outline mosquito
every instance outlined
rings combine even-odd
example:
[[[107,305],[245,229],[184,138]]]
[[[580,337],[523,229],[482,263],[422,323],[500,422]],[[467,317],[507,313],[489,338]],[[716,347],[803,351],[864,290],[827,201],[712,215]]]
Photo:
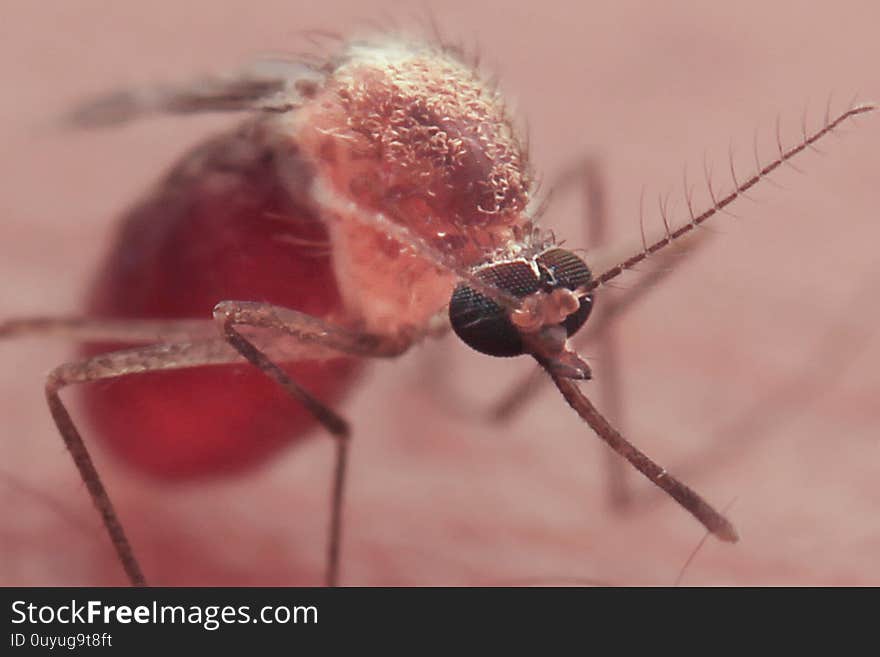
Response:
[[[567,403],[601,439],[722,541],[737,542],[737,531],[723,514],[625,439],[593,405],[578,383],[591,379],[590,367],[569,341],[586,322],[602,287],[695,230],[782,165],[851,118],[875,109],[872,105],[853,105],[786,150],[742,179],[734,176],[734,189],[699,213],[690,206],[690,220],[676,227],[663,215],[665,232],[618,263],[599,274],[539,226],[541,206],[527,150],[501,94],[459,50],[440,41],[386,35],[347,43],[336,54],[254,68],[238,75],[108,96],[77,110],[69,118],[75,126],[107,127],[150,115],[227,111],[246,114],[240,125],[194,148],[123,218],[116,242],[94,281],[84,317],[19,319],[0,324],[0,336],[56,333],[86,344],[80,358],[53,369],[44,387],[49,408],[131,584],[144,586],[147,580],[79,430],[59,394],[69,386],[98,381],[113,382],[101,390],[86,386],[85,407],[102,439],[116,452],[154,475],[176,478],[241,469],[266,458],[319,424],[332,437],[335,448],[324,582],[334,587],[340,580],[344,501],[351,427],[333,408],[355,379],[364,358],[396,358],[421,341],[450,329],[469,347],[492,357],[530,356],[539,364]]]

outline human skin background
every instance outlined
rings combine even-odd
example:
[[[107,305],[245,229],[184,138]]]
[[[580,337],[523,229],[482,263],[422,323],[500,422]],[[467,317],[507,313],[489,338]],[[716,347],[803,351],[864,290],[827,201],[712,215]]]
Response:
[[[628,437],[721,508],[726,504],[743,540],[733,547],[710,539],[687,570],[684,584],[880,584],[880,430],[880,340],[872,339],[878,325],[880,120],[869,115],[794,163],[805,175],[785,169],[732,209],[740,219],[721,216],[711,222],[719,232],[619,324]],[[530,130],[533,164],[549,176],[588,152],[603,158],[614,248],[638,247],[639,194],[646,186],[646,220],[657,229],[656,195],[674,189],[674,214],[682,218],[681,177],[687,162],[699,204],[706,203],[701,171],[704,150],[719,189],[729,187],[728,144],[733,140],[740,179],[750,172],[752,137],[758,130],[764,161],[772,155],[777,113],[788,145],[799,135],[801,115],[809,100],[809,125],[818,124],[831,91],[838,110],[854,95],[880,101],[877,2],[839,2],[819,7],[795,3],[651,3],[451,2],[432,10],[444,34],[477,46]],[[440,363],[461,396],[488,403],[531,366],[525,359],[495,362],[449,339],[372,369],[341,410],[355,426],[345,531],[343,582],[350,585],[552,583],[671,584],[704,531],[691,517],[632,474],[638,505],[623,516],[607,508],[604,484],[605,448],[549,388],[507,427],[489,427],[437,400],[444,396],[428,383],[431,363]],[[262,54],[302,49],[301,29],[363,32],[368,22],[414,25],[425,15],[404,2],[253,2],[33,3],[6,0],[0,54],[4,101],[0,107],[0,316],[75,312],[119,214],[190,145],[233,120],[228,117],[150,120],[108,132],[65,133],[52,122],[76,101],[107,89],[225,71]],[[322,575],[331,455],[330,441],[319,433],[248,476],[192,486],[167,486],[143,480],[98,451],[96,458],[149,579],[154,584],[318,584]],[[0,585],[125,584],[124,577],[44,404],[43,376],[73,352],[62,340],[0,342]],[[552,209],[543,221],[572,247],[584,246],[582,219],[570,198]],[[718,439],[716,431],[764,399],[757,429]],[[836,324],[841,337],[817,357],[814,345]],[[602,377],[602,358],[588,349],[596,377]],[[778,404],[773,390],[795,378]]]

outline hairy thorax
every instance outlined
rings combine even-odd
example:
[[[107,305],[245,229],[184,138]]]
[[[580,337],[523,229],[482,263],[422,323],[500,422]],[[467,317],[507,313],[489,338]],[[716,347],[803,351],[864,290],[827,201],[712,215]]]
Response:
[[[347,202],[347,211],[334,204],[335,221],[328,221],[334,252],[334,265],[346,304],[369,329],[385,333],[424,324],[448,303],[456,280],[429,260],[411,252],[363,218],[378,215],[405,227],[432,247],[450,254],[463,266],[477,264],[491,252],[520,239],[532,229],[526,212],[531,183],[525,151],[498,91],[456,55],[437,46],[400,41],[351,45],[298,111],[278,119],[289,124],[282,133],[292,135],[300,158],[310,167],[312,200],[320,207],[328,194]]]

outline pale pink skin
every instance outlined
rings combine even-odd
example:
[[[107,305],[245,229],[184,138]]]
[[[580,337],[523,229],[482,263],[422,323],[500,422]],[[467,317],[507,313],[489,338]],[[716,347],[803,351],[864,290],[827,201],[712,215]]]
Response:
[[[628,437],[719,506],[736,499],[729,513],[744,538],[734,547],[710,540],[689,567],[684,584],[880,584],[880,457],[877,401],[880,396],[880,340],[871,340],[829,390],[757,439],[692,472],[686,464],[713,451],[712,432],[791,376],[862,285],[862,302],[847,319],[850,345],[880,327],[877,182],[880,122],[867,116],[843,139],[823,142],[824,158],[809,154],[795,162],[807,175],[784,171],[775,177],[785,190],[766,184],[732,210],[743,219],[717,218],[720,234],[621,325]],[[589,151],[604,157],[615,250],[638,245],[638,193],[648,184],[646,218],[657,226],[656,193],[679,187],[685,161],[699,190],[704,148],[720,186],[728,186],[727,145],[733,137],[742,178],[748,172],[753,132],[759,128],[764,159],[770,157],[775,115],[781,113],[787,144],[797,136],[806,99],[814,126],[832,89],[839,109],[855,91],[877,101],[877,3],[846,3],[806,11],[749,1],[726,7],[632,2],[573,15],[567,3],[535,13],[530,3],[505,11],[505,26],[498,23],[499,7],[446,1],[436,18],[447,34],[467,40],[473,35],[530,127],[534,164],[549,175]],[[356,425],[342,575],[344,584],[603,583],[669,585],[704,532],[672,502],[653,499],[625,517],[606,509],[603,447],[549,388],[510,427],[489,428],[443,405],[442,393],[425,384],[429,362],[441,363],[461,393],[487,403],[530,366],[526,361],[493,361],[451,340],[374,369],[342,410]],[[229,122],[226,118],[151,121],[112,132],[69,134],[51,130],[51,121],[79,98],[121,85],[223,70],[260,53],[298,49],[297,28],[348,28],[400,5],[340,3],[310,14],[288,2],[276,2],[256,16],[246,2],[229,2],[221,13],[208,2],[132,5],[114,14],[107,3],[81,1],[69,7],[19,4],[9,12],[0,65],[10,101],[0,106],[2,316],[74,312],[117,215],[190,144]],[[100,454],[99,463],[150,581],[159,584],[317,584],[322,580],[331,448],[319,434],[253,476],[198,486],[167,488],[141,480]],[[3,519],[0,559],[1,584],[125,584],[125,579],[44,406],[42,375],[73,352],[64,343],[33,340],[0,345],[1,464],[15,479],[0,478]],[[569,198],[544,219],[572,247],[583,246],[580,218]],[[825,356],[803,380],[821,380],[836,370],[836,358]]]

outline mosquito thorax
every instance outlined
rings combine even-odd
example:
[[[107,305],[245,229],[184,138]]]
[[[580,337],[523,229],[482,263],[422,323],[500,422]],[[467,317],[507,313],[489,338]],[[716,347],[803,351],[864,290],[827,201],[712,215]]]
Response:
[[[464,268],[475,265],[500,246],[521,239],[531,231],[530,196],[534,185],[524,144],[498,88],[482,76],[474,62],[442,44],[387,36],[349,44],[340,56],[328,62],[323,79],[297,113],[277,117],[291,144],[295,144],[296,171],[305,170],[316,183],[306,189],[305,203],[317,206],[320,214],[334,204],[333,216],[343,220],[328,223],[337,275],[346,306],[365,329],[379,333],[395,333],[408,326],[424,326],[448,302],[457,278],[388,236],[387,231],[365,227],[363,216],[377,212],[447,255]]]
[[[588,318],[593,305],[593,294],[580,292],[591,282],[591,273],[586,263],[572,252],[555,246],[531,256],[498,259],[475,267],[474,274],[483,281],[522,300],[521,308],[510,310],[463,282],[456,287],[449,305],[449,315],[452,329],[467,345],[479,352],[495,357],[512,357],[528,353],[534,355],[535,343],[552,343],[561,353],[566,339],[578,331]]]

